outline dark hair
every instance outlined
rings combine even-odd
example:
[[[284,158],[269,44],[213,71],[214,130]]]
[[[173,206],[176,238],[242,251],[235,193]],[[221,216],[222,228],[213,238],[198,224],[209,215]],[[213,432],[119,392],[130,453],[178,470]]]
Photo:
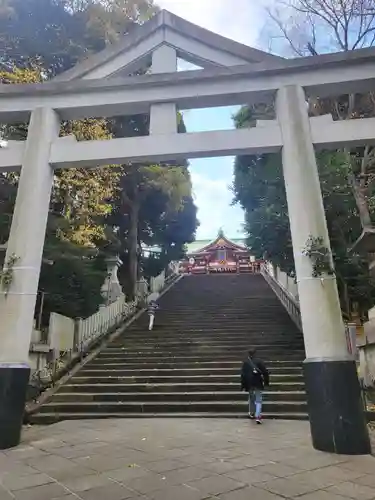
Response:
[[[254,357],[256,353],[256,349],[254,348],[250,348],[252,349],[249,349],[248,353],[249,357]]]

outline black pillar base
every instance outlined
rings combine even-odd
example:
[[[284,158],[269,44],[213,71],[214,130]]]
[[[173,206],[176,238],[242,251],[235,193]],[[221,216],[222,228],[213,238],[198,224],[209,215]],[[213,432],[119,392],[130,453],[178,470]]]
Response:
[[[0,450],[9,448],[19,445],[24,414],[26,395],[30,373],[30,369],[27,365],[19,364],[4,364],[0,363]]]
[[[371,453],[371,448],[355,361],[348,360],[342,361],[325,360],[317,361],[311,361],[307,359],[304,364],[304,371],[312,439],[314,448],[321,451],[341,454],[358,455]]]

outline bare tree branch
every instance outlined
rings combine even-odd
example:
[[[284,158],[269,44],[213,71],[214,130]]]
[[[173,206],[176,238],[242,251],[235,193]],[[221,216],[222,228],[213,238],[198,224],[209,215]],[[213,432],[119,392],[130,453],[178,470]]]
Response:
[[[375,11],[374,2],[370,0],[278,0],[276,7],[267,9],[270,18],[274,24],[296,54],[306,53],[307,41],[318,53],[327,52],[327,47],[318,47],[317,42],[328,44],[328,51],[334,50],[334,44],[338,49],[346,51],[375,44]],[[296,37],[296,25],[291,24],[297,20],[301,30],[301,37],[305,39],[304,49],[298,43],[298,33]],[[309,26],[307,32],[303,31],[305,26]]]
[[[293,51],[297,55],[310,55],[315,56],[320,53],[331,52],[338,49],[344,51],[375,45],[375,0],[276,0],[276,7],[268,9],[269,17],[278,33]],[[375,182],[375,148],[370,146],[360,149],[342,151],[347,155],[351,171],[348,180],[351,186],[363,227],[368,228],[372,226],[370,214],[370,204],[374,205],[373,186]],[[309,99],[309,114],[316,116],[322,114],[331,113],[335,120],[343,120],[375,116],[375,93],[355,94],[326,99]]]
[[[267,10],[269,16],[275,23],[277,25],[283,36],[288,42],[295,53],[301,56],[303,55],[303,54],[294,43],[290,36],[289,35],[285,27],[279,18],[277,14],[272,12],[270,8],[265,9]]]

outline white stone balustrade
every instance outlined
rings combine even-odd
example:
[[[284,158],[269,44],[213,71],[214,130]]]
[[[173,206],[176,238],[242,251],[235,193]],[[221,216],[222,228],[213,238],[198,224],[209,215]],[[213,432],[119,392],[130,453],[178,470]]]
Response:
[[[118,256],[114,256],[107,259],[106,263],[107,265],[107,276],[101,290],[102,295],[105,300],[106,304],[110,304],[115,301],[123,295],[122,289],[118,279],[118,270],[122,263],[122,262]]]
[[[369,321],[364,324],[364,328],[363,335],[357,338],[357,343],[359,352],[360,374],[360,378],[362,379],[364,387],[375,387],[375,306],[369,312]]]
[[[164,270],[159,276],[151,279],[152,286],[149,289],[146,281],[142,279],[137,284],[137,299],[132,302],[127,302],[125,295],[121,295],[114,301],[107,305],[102,305],[96,313],[89,317],[84,319],[74,319],[55,313],[51,313],[48,335],[48,342],[46,346],[48,351],[54,351],[54,359],[67,353],[72,355],[87,351],[92,343],[96,341],[110,330],[121,324],[125,320],[133,315],[137,309],[145,305],[147,300],[151,298],[157,298],[165,287],[176,279],[177,275],[173,274],[166,281]],[[43,367],[46,362],[46,356],[44,356],[42,361],[38,363],[38,368],[34,362],[32,367],[43,370]]]

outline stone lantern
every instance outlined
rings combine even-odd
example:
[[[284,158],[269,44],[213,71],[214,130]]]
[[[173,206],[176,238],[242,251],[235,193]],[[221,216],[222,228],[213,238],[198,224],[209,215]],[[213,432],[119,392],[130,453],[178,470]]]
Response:
[[[107,304],[109,304],[117,300],[119,297],[124,295],[120,284],[118,278],[118,269],[122,263],[121,259],[117,256],[111,256],[106,259],[107,269],[107,276],[101,290],[102,295],[105,299]]]

